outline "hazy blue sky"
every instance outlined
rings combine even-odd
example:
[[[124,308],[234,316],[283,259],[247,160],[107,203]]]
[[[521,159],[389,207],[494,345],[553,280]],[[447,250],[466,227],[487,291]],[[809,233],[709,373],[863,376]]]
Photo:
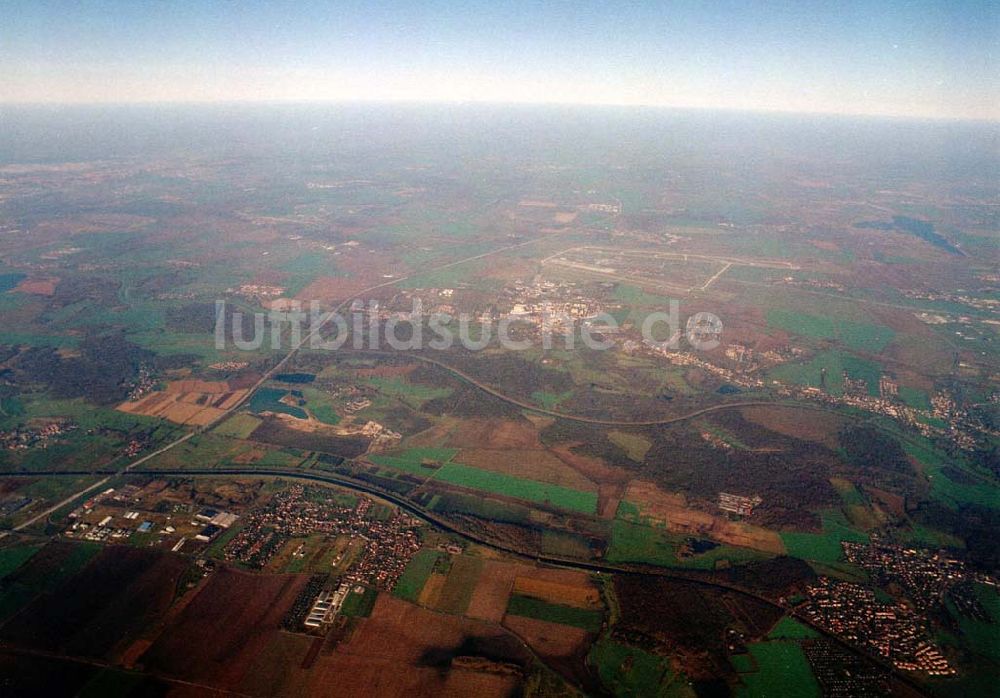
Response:
[[[101,1],[8,0],[0,4],[0,102],[105,102],[266,100],[380,100],[605,103],[1000,119],[1000,15],[997,2],[972,0],[680,1],[623,3],[591,2],[337,2],[221,0],[141,0]]]

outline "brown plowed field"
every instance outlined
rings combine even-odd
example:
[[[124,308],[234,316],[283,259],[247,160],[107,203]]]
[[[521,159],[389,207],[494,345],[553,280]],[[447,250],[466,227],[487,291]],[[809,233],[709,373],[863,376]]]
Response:
[[[350,298],[383,280],[372,276],[367,277],[318,277],[295,295],[296,299],[307,302],[315,300],[326,305],[331,305]]]
[[[488,560],[484,564],[478,583],[474,591],[466,613],[470,617],[500,623],[505,613],[511,591],[518,572],[518,566],[509,563],[492,560]]]
[[[448,575],[437,573],[432,573],[428,578],[420,594],[419,599],[420,604],[433,608],[437,608],[441,595],[441,593]]]
[[[130,639],[164,614],[173,600],[176,583],[188,563],[186,559],[160,550],[108,545],[77,574],[50,593],[43,594],[5,623],[0,634],[0,639],[12,644],[50,652],[115,660],[130,645]]]
[[[170,623],[140,662],[155,671],[187,680],[205,683],[232,690],[240,686],[243,677],[279,632],[280,622],[308,579],[307,575],[256,575],[225,568],[216,572],[207,586],[199,592],[180,616]]]
[[[534,425],[527,421],[504,419],[477,418],[477,419],[460,420],[451,431],[446,446],[460,448],[505,449],[539,449],[543,448]]]
[[[514,591],[519,594],[534,597],[551,603],[582,608],[592,608],[601,607],[600,595],[596,588],[589,585],[585,586],[567,584],[543,579],[522,576],[515,579]]]
[[[17,286],[16,291],[36,295],[52,296],[55,292],[56,285],[60,279],[53,277],[47,278],[25,279]]]
[[[499,622],[504,616],[510,595],[514,589],[534,589],[538,593],[522,592],[548,601],[591,608],[600,604],[599,595],[586,572],[564,569],[533,567],[528,565],[488,559],[484,564],[466,613],[470,617]],[[556,590],[563,595],[555,597]]]
[[[220,381],[181,380],[168,383],[164,391],[155,393],[141,400],[134,402],[128,401],[118,405],[117,410],[128,413],[159,417],[181,424],[204,425],[222,417],[226,409],[235,404],[247,394],[245,389],[231,390],[228,383]]]
[[[837,435],[846,422],[836,415],[778,407],[757,406],[740,409],[740,414],[749,421],[771,431],[787,436],[804,440],[818,442],[834,449],[838,447]]]
[[[165,386],[165,391],[169,393],[225,393],[231,391],[228,383],[221,381],[206,381],[190,379],[190,380],[171,381]]]
[[[486,655],[493,660],[522,665],[529,661],[529,655],[517,641],[497,626],[474,620],[434,612],[382,594],[377,601],[371,617],[360,622],[349,638],[334,649],[321,652],[312,668],[288,684],[278,694],[303,695],[357,696],[361,686],[368,695],[391,696],[506,696],[516,692],[521,679],[517,673],[491,671],[488,663],[476,670],[477,664],[455,660],[466,655]]]

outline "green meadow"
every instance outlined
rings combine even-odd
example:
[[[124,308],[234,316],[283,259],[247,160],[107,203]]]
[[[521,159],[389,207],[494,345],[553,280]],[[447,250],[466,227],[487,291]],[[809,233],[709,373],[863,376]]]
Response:
[[[223,422],[214,429],[215,434],[241,439],[247,439],[252,433],[263,421],[259,418],[247,413],[237,413],[230,418]]]
[[[932,407],[927,392],[921,389],[903,385],[899,385],[898,396],[903,403],[915,409],[928,410]]]
[[[41,549],[41,545],[21,545],[17,546],[0,549],[0,580],[17,569]]]
[[[407,601],[416,602],[423,588],[434,569],[435,565],[442,554],[435,550],[424,548],[417,553],[404,570],[393,590],[394,595]]]
[[[412,448],[399,452],[395,452],[388,454],[372,454],[367,458],[373,463],[409,473],[420,475],[432,475],[439,465],[448,461],[457,453],[457,449],[429,447],[431,448]]]
[[[315,279],[322,276],[337,276],[338,272],[335,264],[326,254],[304,253],[286,263],[282,268],[288,275],[285,294],[288,297],[293,297],[301,291]]]
[[[843,375],[845,371],[852,380],[865,380],[870,395],[877,395],[879,380],[882,370],[878,363],[836,350],[831,350],[817,353],[809,362],[780,364],[768,373],[769,377],[782,382],[820,388],[822,384],[821,377],[824,368],[826,372],[825,389],[832,394],[839,395],[843,393]]]
[[[812,639],[820,637],[818,632],[789,616],[785,616],[779,621],[767,636],[769,640],[789,640]]]
[[[842,557],[842,541],[866,543],[870,541],[867,535],[851,527],[842,513],[838,510],[828,510],[821,513],[823,532],[816,534],[812,533],[782,532],[781,537],[789,555],[807,560],[814,560],[825,563],[837,563]]]
[[[396,377],[371,377],[366,380],[376,387],[385,395],[399,398],[405,402],[415,402],[418,406],[429,400],[446,397],[450,395],[452,391],[446,388],[437,388],[408,382],[404,379]]]
[[[533,400],[547,410],[553,410],[557,408],[561,402],[572,396],[573,391],[569,391],[559,394],[552,393],[541,391],[534,391],[531,396]]]
[[[618,431],[609,431],[608,438],[611,442],[624,450],[629,458],[638,463],[643,462],[647,453],[652,446],[652,442],[644,436],[630,432]]]
[[[683,535],[672,533],[649,522],[634,504],[621,500],[615,519],[612,523],[610,543],[605,558],[611,563],[641,563],[659,566],[709,570],[714,569],[721,563],[736,564],[769,557],[769,555],[755,550],[727,545],[720,545],[702,553],[681,558],[678,554],[686,539]]]
[[[616,518],[612,523],[611,541],[605,557],[611,563],[636,562],[662,566],[677,566],[679,561],[676,555],[677,547],[681,541],[680,537],[663,530],[646,525],[634,523]]]
[[[925,441],[907,440],[902,444],[906,453],[916,460],[922,465],[931,485],[931,496],[952,507],[968,504],[972,504],[992,509],[1000,509],[1000,497],[996,497],[996,482],[988,480],[989,475],[971,471],[957,459],[949,459]],[[959,483],[949,478],[944,471],[945,466],[950,466],[970,477],[982,480],[982,484]]]
[[[358,593],[352,590],[349,595],[345,598],[340,612],[347,617],[369,617],[377,599],[378,591],[374,588],[366,587],[362,593]]]
[[[881,325],[863,322],[855,322],[835,317],[820,316],[783,309],[772,309],[767,314],[768,324],[791,333],[815,339],[834,340],[851,349],[875,354],[881,352],[893,338],[895,334],[891,328]]]
[[[484,266],[483,262],[477,260],[459,264],[435,271],[415,275],[399,282],[398,287],[407,289],[420,288],[448,288],[461,285],[479,276]]]
[[[437,480],[468,488],[481,490],[534,502],[547,504],[564,509],[590,514],[596,513],[597,505],[597,493],[585,492],[547,483],[524,479],[449,462],[438,469],[434,477]]]
[[[677,697],[695,695],[683,678],[672,673],[668,658],[655,655],[642,649],[625,645],[604,636],[592,646],[587,660],[590,665],[596,668],[599,678],[610,694],[617,696],[632,696],[637,698],[647,696]]]
[[[974,593],[986,611],[989,621],[971,618],[960,613],[949,598],[945,603],[949,612],[958,624],[963,639],[966,645],[975,652],[989,658],[992,662],[1000,662],[1000,634],[997,629],[1000,624],[1000,594],[994,587],[990,587],[983,584],[977,584],[974,589]]]
[[[600,610],[571,607],[555,604],[531,597],[514,594],[510,599],[507,608],[507,614],[537,619],[549,622],[576,627],[595,633],[600,630],[603,620],[603,614]]]
[[[762,643],[752,643],[748,648],[756,667],[755,671],[741,673],[740,677],[744,685],[741,694],[751,698],[769,698],[781,696],[793,696],[800,698],[820,697],[821,693],[819,685],[800,646],[794,641],[771,641]]]
[[[333,406],[331,399],[328,394],[318,388],[302,387],[301,391],[307,402],[306,406],[313,417],[326,424],[335,425],[339,423],[341,418],[336,412]]]

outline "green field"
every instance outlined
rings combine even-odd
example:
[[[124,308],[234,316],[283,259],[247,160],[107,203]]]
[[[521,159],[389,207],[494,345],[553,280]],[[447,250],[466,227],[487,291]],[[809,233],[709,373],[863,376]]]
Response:
[[[223,467],[232,463],[235,458],[246,454],[253,450],[253,445],[248,442],[217,435],[213,432],[207,432],[193,437],[187,441],[149,461],[149,468],[155,468],[214,467]]]
[[[625,307],[621,310],[611,314],[620,325],[628,321],[639,326],[651,312],[663,311],[669,307],[670,299],[665,296],[649,293],[637,286],[626,284],[619,284],[615,289],[614,298],[622,302]],[[652,338],[656,341],[664,341],[669,339],[670,330],[665,323],[655,323],[652,328]]]
[[[301,254],[283,265],[283,270],[290,275],[286,285],[286,291],[284,295],[288,297],[293,297],[307,286],[314,279],[321,276],[335,276],[339,275],[333,261],[326,255],[311,252]]]
[[[438,604],[438,609],[445,612],[455,614],[462,614],[467,610],[480,575],[483,565],[483,559],[466,555],[460,555],[452,559],[450,569],[441,591]]]
[[[710,570],[716,568],[721,561],[736,564],[769,557],[769,555],[752,549],[721,545],[699,554],[683,557],[678,555],[686,537],[644,522],[636,505],[621,500],[616,519],[612,522],[611,539],[606,555],[607,561],[614,563],[634,562],[660,566]]]
[[[641,649],[624,645],[603,637],[593,645],[588,656],[588,663],[595,668],[602,683],[612,695],[633,697],[658,696],[668,697],[693,696],[693,692],[686,682],[671,672],[668,658],[652,654]]]
[[[899,532],[900,537],[903,541],[923,546],[937,547],[965,548],[965,541],[952,534],[919,524],[914,524],[910,529]]]
[[[41,549],[41,545],[19,545],[17,546],[0,549],[0,580],[17,569]]]
[[[853,483],[847,480],[840,478],[831,478],[831,483],[838,493],[843,503],[848,506],[857,505],[865,505],[866,501]]]
[[[949,459],[927,443],[919,444],[909,440],[902,443],[906,453],[921,463],[930,482],[932,497],[950,506],[973,504],[992,509],[1000,509],[1000,497],[996,496],[996,483],[977,473],[970,472],[957,459]],[[946,465],[965,471],[971,477],[975,477],[984,480],[981,485],[959,483],[949,478],[943,471]]]
[[[950,599],[945,602],[949,612],[958,624],[964,642],[969,649],[975,653],[988,658],[993,662],[1000,662],[1000,608],[1000,593],[994,588],[981,584],[977,584],[974,590],[977,597],[986,611],[989,618],[988,622],[967,617],[959,613]]]
[[[824,368],[826,372],[825,389],[831,394],[840,396],[843,392],[843,376],[845,372],[852,380],[865,380],[870,395],[877,395],[880,376],[882,372],[879,364],[841,351],[831,350],[819,353],[807,362],[782,364],[770,370],[768,376],[781,382],[819,388],[824,387],[820,377]]]
[[[911,407],[922,410],[928,410],[932,407],[927,392],[918,388],[902,385],[898,387],[898,396],[902,402]]]
[[[371,384],[377,387],[380,392],[387,396],[395,397],[405,402],[416,403],[418,407],[424,402],[434,399],[446,397],[450,395],[452,391],[446,388],[438,388],[411,383],[402,378],[396,377],[370,377],[365,380]]]
[[[611,442],[624,450],[629,458],[635,462],[640,463],[644,460],[647,453],[652,446],[652,442],[644,436],[630,432],[618,431],[609,431],[608,438]]]
[[[549,622],[576,627],[595,633],[600,630],[603,620],[603,614],[600,610],[585,609],[554,604],[531,597],[514,594],[510,597],[506,614],[537,619]]]
[[[251,434],[262,422],[262,420],[250,414],[244,413],[238,413],[222,423],[213,431],[217,434],[240,439],[248,439]]]
[[[558,394],[541,391],[534,391],[531,396],[534,401],[539,404],[545,409],[550,410],[554,410],[565,400],[572,396],[573,391],[568,391]]]
[[[695,423],[698,429],[710,434],[737,450],[748,451],[753,450],[752,447],[746,444],[729,431],[707,421],[700,420]]]
[[[620,499],[616,512],[616,518],[628,521],[636,522],[640,522],[642,516],[639,507],[635,504],[624,499]]]
[[[677,566],[679,562],[676,553],[682,538],[660,529],[619,519],[615,519],[612,524],[611,542],[606,554],[607,561],[612,563],[637,562],[662,566]]]
[[[454,463],[446,463],[436,472],[434,479],[464,487],[481,490],[534,502],[547,504],[568,510],[591,514],[596,513],[597,503],[597,494],[575,490],[557,485],[518,478],[503,474],[479,469]]]
[[[295,467],[303,463],[303,457],[295,453],[284,450],[274,449],[269,449],[258,459],[253,462],[253,465],[261,467],[286,468]]]
[[[376,464],[419,475],[430,475],[434,473],[439,464],[447,462],[457,453],[459,449],[427,447],[429,448],[410,448],[403,451],[396,451],[389,454],[373,454],[367,459]]]
[[[782,617],[767,636],[769,640],[780,640],[785,639],[790,640],[811,639],[820,637],[819,633],[795,619],[789,616]]]
[[[425,465],[423,461],[391,456],[382,454],[373,454],[368,456],[368,460],[377,465],[384,466],[392,469],[417,475],[428,476],[434,473],[437,467],[436,465]]]
[[[83,430],[110,429],[121,431],[130,431],[134,429],[154,427],[160,424],[159,418],[128,414],[109,408],[99,407],[80,399],[55,399],[31,396],[33,398],[20,401],[23,412],[7,423],[15,423],[35,418],[60,417],[71,419]]]
[[[18,495],[28,497],[34,500],[42,500],[47,504],[54,504],[94,484],[99,478],[88,476],[61,476],[57,477],[41,477],[16,489]],[[27,532],[36,533],[54,532],[49,528],[60,526],[63,518],[80,502],[76,501],[72,506],[61,508],[51,516],[49,520],[40,520],[30,526]],[[0,519],[0,525],[6,528],[12,527],[25,522],[37,514],[40,502],[21,509],[10,516]]]
[[[398,580],[393,592],[395,596],[415,603],[442,553],[429,549],[421,549],[409,563]]]
[[[842,553],[841,541],[850,541],[864,543],[870,542],[867,535],[850,527],[846,519],[839,510],[828,510],[821,513],[823,532],[818,534],[808,533],[784,532],[780,535],[790,556],[827,563],[835,563],[841,559]]]
[[[458,449],[441,447],[413,447],[408,448],[399,455],[400,457],[413,460],[424,460],[445,463],[450,460],[458,453]]]
[[[705,552],[687,557],[681,557],[676,564],[681,567],[710,570],[718,567],[720,563],[724,562],[730,565],[735,565],[757,560],[766,559],[773,556],[766,553],[747,548],[738,547],[729,545],[721,545]]]
[[[316,388],[302,386],[301,391],[307,402],[306,406],[313,417],[326,424],[335,425],[339,423],[341,418],[335,410],[331,400],[327,393]]]
[[[753,698],[766,698],[792,696],[799,698],[820,697],[820,687],[812,672],[805,654],[795,641],[772,641],[761,643],[752,643],[748,648],[756,666],[756,671],[740,674],[745,687],[741,694]]]
[[[669,298],[665,296],[648,293],[638,286],[626,284],[620,284],[615,288],[614,297],[633,308],[646,308],[660,310],[667,308],[669,305]]]
[[[241,521],[234,524],[220,534],[209,546],[204,553],[206,557],[221,557],[224,549],[239,533],[242,529],[244,525]]]
[[[756,670],[756,665],[752,656],[749,653],[730,655],[730,662],[736,671],[741,674],[750,673]]]
[[[418,274],[399,282],[398,287],[407,289],[422,288],[448,288],[458,286],[477,277],[481,276],[479,272],[483,269],[484,263],[480,261],[470,261],[440,270]]]
[[[874,353],[880,353],[896,335],[891,328],[882,325],[860,322],[854,322],[839,318],[813,315],[784,309],[772,309],[766,314],[769,326],[780,328],[791,333],[816,339],[836,340],[844,346],[859,351]]]
[[[350,617],[369,617],[377,599],[378,591],[374,588],[366,587],[362,593],[358,593],[352,590],[344,600],[340,612],[344,615]]]

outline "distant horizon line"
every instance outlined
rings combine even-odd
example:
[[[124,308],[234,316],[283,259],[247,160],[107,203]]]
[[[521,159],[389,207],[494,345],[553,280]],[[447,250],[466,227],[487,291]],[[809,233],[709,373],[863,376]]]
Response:
[[[717,112],[741,114],[810,117],[828,117],[932,122],[973,123],[1000,125],[1000,113],[995,117],[985,117],[867,112],[807,111],[780,108],[686,105],[602,102],[542,101],[449,100],[377,99],[353,98],[344,99],[330,98],[326,99],[219,99],[201,100],[67,101],[0,101],[0,110],[10,108],[157,107],[284,106],[319,106],[323,105],[461,107],[485,106],[494,107],[531,107],[621,109],[627,110]]]

